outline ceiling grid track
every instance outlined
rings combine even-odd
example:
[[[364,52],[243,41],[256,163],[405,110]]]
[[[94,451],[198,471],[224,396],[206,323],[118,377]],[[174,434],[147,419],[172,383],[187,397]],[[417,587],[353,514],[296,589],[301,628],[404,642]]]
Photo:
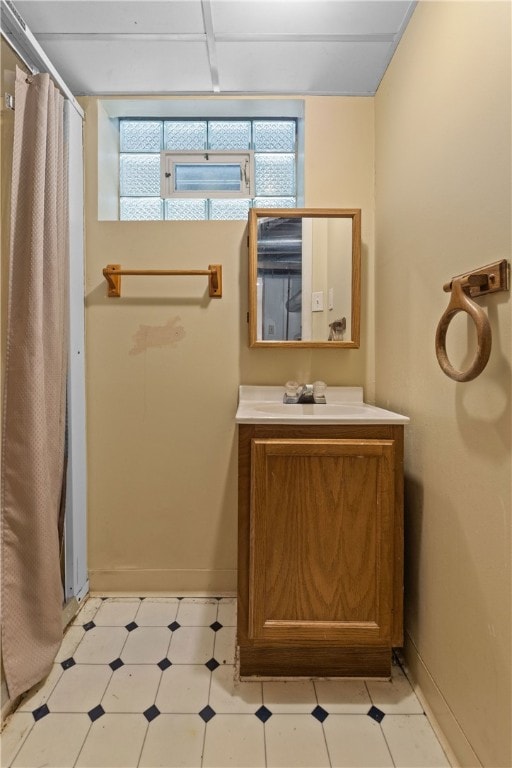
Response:
[[[208,52],[208,56],[211,74],[213,93],[220,93],[220,88],[219,75],[213,23],[210,0],[201,0],[202,11],[206,35],[206,41]]]

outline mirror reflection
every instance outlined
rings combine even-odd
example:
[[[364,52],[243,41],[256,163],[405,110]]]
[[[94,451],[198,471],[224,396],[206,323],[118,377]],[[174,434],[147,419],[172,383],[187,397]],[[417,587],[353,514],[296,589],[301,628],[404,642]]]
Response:
[[[251,209],[249,224],[250,274],[250,346],[292,346],[359,347],[360,244],[360,210],[353,209]]]

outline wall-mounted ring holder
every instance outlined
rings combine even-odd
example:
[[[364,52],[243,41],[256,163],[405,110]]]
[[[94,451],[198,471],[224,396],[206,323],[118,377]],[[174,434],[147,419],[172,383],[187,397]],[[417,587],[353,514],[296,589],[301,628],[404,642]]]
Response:
[[[440,366],[444,373],[455,381],[464,382],[474,379],[483,371],[489,359],[492,343],[492,336],[490,324],[486,312],[472,300],[485,294],[509,289],[509,266],[507,260],[502,260],[464,274],[456,276],[448,283],[443,286],[443,291],[451,293],[449,304],[441,318],[437,327],[435,344],[437,358]],[[477,348],[476,353],[469,367],[463,371],[454,368],[448,358],[446,350],[446,335],[448,327],[453,317],[461,311],[466,312],[474,321],[477,334]]]

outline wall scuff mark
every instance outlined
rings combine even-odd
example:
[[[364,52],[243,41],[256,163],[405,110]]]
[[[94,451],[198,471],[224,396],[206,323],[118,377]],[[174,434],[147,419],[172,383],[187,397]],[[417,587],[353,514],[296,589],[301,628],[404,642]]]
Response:
[[[179,323],[181,317],[177,316],[169,319],[164,325],[155,326],[147,325],[140,325],[136,333],[133,335],[134,345],[128,354],[136,355],[141,353],[152,347],[173,347],[185,337],[185,330]]]

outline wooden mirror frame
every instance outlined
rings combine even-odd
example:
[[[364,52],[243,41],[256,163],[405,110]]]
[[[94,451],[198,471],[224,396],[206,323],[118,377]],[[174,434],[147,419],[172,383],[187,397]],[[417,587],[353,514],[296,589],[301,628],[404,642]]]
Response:
[[[302,208],[278,209],[254,208],[249,211],[248,243],[249,247],[249,347],[284,348],[343,348],[348,349],[359,348],[360,344],[361,269],[361,209]],[[346,341],[326,341],[258,340],[257,335],[257,274],[258,252],[257,221],[261,217],[308,218],[348,218],[352,219],[352,225],[351,326],[351,339]]]

